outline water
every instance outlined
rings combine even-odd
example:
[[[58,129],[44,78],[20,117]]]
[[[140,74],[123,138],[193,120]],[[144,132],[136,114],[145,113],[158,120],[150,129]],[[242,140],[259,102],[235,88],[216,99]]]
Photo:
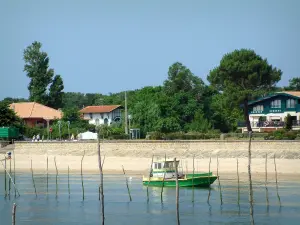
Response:
[[[17,174],[17,183],[21,196],[15,199],[13,190],[10,198],[4,196],[4,175],[0,174],[0,225],[11,224],[11,211],[13,202],[17,204],[16,225],[34,225],[41,224],[45,225],[60,224],[101,224],[101,210],[98,198],[98,191],[99,175],[84,175],[85,200],[82,199],[81,179],[79,175],[70,175],[71,194],[70,199],[68,194],[67,175],[60,175],[58,181],[58,197],[56,198],[55,174],[49,177],[49,193],[46,195],[46,176],[42,174],[36,174],[35,179],[38,197],[35,196],[31,174]],[[142,186],[140,177],[133,177],[129,183],[133,202],[129,202],[124,176],[116,175],[104,175],[105,211],[105,224],[120,224],[129,225],[139,224],[154,225],[176,224],[175,197],[175,188],[164,188],[163,204],[160,200],[160,188],[149,187],[150,200],[147,204],[146,187]],[[248,185],[246,181],[240,183],[241,193],[239,206],[237,202],[237,184],[234,176],[222,175],[221,181],[223,197],[223,206],[220,205],[219,190],[216,182],[212,185],[210,205],[206,204],[208,189],[194,189],[195,200],[192,204],[192,188],[180,188],[180,224],[250,224],[248,196]],[[300,194],[299,189],[300,179],[295,176],[287,181],[279,180],[279,192],[283,206],[279,207],[276,191],[276,187],[273,181],[268,183],[269,201],[269,207],[266,206],[266,195],[263,178],[256,180],[253,175],[254,199],[254,219],[256,224],[299,224],[300,216]]]

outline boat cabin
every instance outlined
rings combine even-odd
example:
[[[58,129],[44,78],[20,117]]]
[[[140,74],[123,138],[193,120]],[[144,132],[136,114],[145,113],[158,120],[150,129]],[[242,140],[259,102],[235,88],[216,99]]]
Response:
[[[165,177],[166,179],[170,178],[174,178],[175,176],[175,165],[174,160],[163,160],[165,161],[161,161],[153,162],[152,167],[152,171],[151,176],[156,177]],[[176,160],[176,163],[178,169],[179,164],[179,160]],[[180,176],[183,174],[178,171],[178,175]]]

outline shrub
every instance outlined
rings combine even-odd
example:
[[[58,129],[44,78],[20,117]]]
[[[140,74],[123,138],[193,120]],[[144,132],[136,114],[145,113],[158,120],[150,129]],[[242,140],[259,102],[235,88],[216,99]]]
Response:
[[[265,140],[295,140],[297,137],[297,132],[293,131],[289,131],[281,129],[282,130],[277,130],[270,133],[265,137]]]

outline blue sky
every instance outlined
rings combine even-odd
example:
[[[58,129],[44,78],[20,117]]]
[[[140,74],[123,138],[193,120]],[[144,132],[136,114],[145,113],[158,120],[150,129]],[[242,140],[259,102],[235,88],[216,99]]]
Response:
[[[209,0],[205,1],[199,0],[182,1],[176,0],[109,0],[105,1],[97,0],[48,0],[0,0],[0,26],[1,30],[0,47],[0,99],[8,96],[15,97],[28,97],[27,87],[29,80],[24,72],[23,50],[35,40],[43,43],[43,50],[47,52],[50,58],[50,67],[55,69],[56,74],[62,74],[65,86],[65,91],[92,93],[96,92],[105,94],[127,90],[138,89],[145,86],[161,85],[167,77],[168,67],[176,61],[180,61],[206,82],[206,77],[210,70],[217,65],[224,54],[238,48],[249,48],[253,49],[272,64],[283,71],[283,77],[279,85],[287,85],[289,78],[299,76],[300,66],[299,60],[300,48],[300,1],[263,0]]]

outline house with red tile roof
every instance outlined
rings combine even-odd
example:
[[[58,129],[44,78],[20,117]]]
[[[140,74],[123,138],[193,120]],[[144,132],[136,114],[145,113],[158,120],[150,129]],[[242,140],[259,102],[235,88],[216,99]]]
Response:
[[[114,122],[120,122],[121,120],[121,109],[124,108],[120,105],[102,105],[100,106],[88,106],[80,110],[83,119],[88,120],[90,124],[98,125],[105,124],[109,125]]]
[[[10,108],[15,111],[16,114],[24,121],[27,126],[32,127],[38,126],[41,127],[46,127],[54,120],[63,118],[62,117],[62,112],[60,111],[46,106],[35,102],[20,102],[18,103],[14,103],[10,104]]]

